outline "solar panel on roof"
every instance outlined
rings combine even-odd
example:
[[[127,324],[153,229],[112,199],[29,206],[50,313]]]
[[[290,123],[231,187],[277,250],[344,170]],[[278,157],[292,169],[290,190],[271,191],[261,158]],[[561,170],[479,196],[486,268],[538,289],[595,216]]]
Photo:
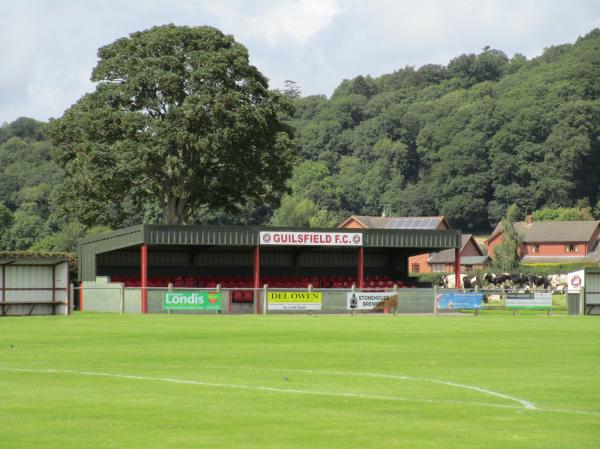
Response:
[[[436,229],[439,220],[435,217],[404,217],[392,219],[387,223],[386,228],[391,229]]]

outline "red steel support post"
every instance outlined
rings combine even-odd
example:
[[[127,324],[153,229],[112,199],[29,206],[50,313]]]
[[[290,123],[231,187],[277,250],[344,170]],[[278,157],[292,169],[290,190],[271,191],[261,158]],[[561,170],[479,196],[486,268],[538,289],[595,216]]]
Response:
[[[79,284],[79,310],[80,312],[84,311],[84,301],[83,286],[83,282],[82,280]]]
[[[255,313],[258,314],[259,312],[259,300],[260,278],[260,247],[257,245],[254,250],[253,267],[253,285],[254,289],[255,309]]]
[[[141,295],[142,305],[141,303],[142,314],[146,314],[148,310],[147,297],[147,245],[142,243],[141,248]]]
[[[56,297],[56,272],[55,265],[52,265],[52,296],[51,294],[52,301],[52,305],[51,307],[52,311],[52,315],[56,315],[55,314],[56,303],[55,305]]]
[[[358,250],[358,288],[364,288],[364,247],[360,246]]]
[[[460,248],[455,248],[455,287],[457,288],[461,288],[461,275],[460,271],[461,267],[460,252]]]

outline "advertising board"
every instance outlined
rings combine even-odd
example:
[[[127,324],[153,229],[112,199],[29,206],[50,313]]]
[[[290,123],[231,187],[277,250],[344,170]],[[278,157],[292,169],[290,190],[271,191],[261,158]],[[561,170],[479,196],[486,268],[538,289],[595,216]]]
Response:
[[[548,309],[552,307],[552,294],[548,292],[535,292],[533,293],[507,293],[505,306],[508,308],[515,309],[517,308],[538,309]]]
[[[379,310],[396,308],[398,303],[398,295],[391,292],[380,292],[376,293],[362,292],[353,292],[347,294],[347,310]]]
[[[268,302],[268,310],[298,311],[321,310],[322,306],[322,292],[294,292],[268,292],[267,296]]]
[[[194,291],[172,291],[163,293],[163,310],[220,310],[221,306],[221,294],[218,292],[212,292],[204,291],[200,292]]]
[[[457,292],[445,293],[441,294],[436,297],[437,308],[441,310],[449,310],[454,309],[458,310],[463,309],[480,309],[483,305],[483,293],[473,292],[467,292],[463,293]]]

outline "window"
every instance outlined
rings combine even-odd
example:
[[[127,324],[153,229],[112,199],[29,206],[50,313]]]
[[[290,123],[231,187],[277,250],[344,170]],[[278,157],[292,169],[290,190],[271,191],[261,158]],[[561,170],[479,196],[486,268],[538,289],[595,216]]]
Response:
[[[532,253],[539,253],[539,245],[537,244],[533,244],[532,247]]]
[[[432,272],[444,272],[445,267],[444,264],[431,264],[432,270]]]
[[[413,263],[411,269],[412,272],[415,273],[419,273],[420,271],[420,267],[419,263]]]
[[[575,244],[566,244],[565,247],[565,252],[569,253],[578,252],[578,246]]]

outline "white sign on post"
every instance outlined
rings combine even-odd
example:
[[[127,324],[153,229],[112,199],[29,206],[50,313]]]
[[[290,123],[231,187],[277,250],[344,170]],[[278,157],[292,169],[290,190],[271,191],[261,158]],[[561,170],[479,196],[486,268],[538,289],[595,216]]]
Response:
[[[570,292],[579,292],[581,289],[581,287],[584,287],[585,271],[583,270],[568,273],[568,279],[567,290]]]
[[[362,233],[332,232],[293,231],[260,231],[260,245],[300,246],[362,246]]]
[[[533,293],[507,293],[505,304],[507,308],[548,309],[552,307],[552,294],[548,292],[537,292]]]

